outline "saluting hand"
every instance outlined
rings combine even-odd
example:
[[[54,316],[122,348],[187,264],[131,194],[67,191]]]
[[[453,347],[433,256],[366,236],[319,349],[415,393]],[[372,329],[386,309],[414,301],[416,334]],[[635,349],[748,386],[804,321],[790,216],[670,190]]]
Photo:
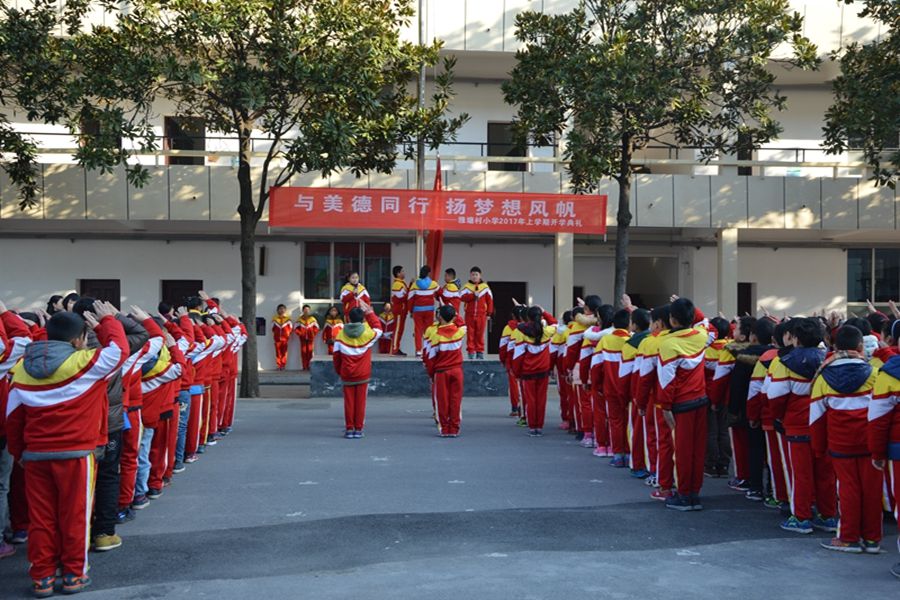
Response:
[[[131,314],[140,322],[142,322],[152,317],[140,307],[136,305],[131,305],[130,308]]]

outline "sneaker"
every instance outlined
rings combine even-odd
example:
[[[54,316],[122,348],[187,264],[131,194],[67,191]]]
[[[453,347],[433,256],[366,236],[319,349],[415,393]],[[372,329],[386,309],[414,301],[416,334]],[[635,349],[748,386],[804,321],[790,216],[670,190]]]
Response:
[[[206,445],[208,446],[212,446],[217,445],[217,438],[212,435],[211,435],[207,437]]]
[[[747,481],[742,479],[734,478],[728,482],[728,487],[736,491],[742,492],[746,492],[750,489],[749,485]]]
[[[46,598],[53,595],[56,578],[51,576],[38,580],[32,580],[32,595],[37,598]]]
[[[900,563],[896,563],[890,570],[890,573],[895,577],[899,579],[900,579]]]
[[[542,434],[540,430],[536,429],[529,429],[528,434],[531,437],[538,437],[542,436]]]
[[[599,447],[595,447],[592,452],[592,455],[596,457],[605,458],[606,454],[604,449]]]
[[[848,543],[838,538],[834,538],[829,541],[820,543],[821,547],[833,551],[856,554],[860,554],[863,552],[863,548],[857,543]]]
[[[199,454],[204,454],[206,451],[205,445],[203,445],[201,444],[197,449],[196,454],[201,455]]]
[[[450,433],[452,434],[448,434],[447,437],[452,438],[458,438],[460,434],[458,433]]]
[[[765,500],[764,496],[761,492],[754,490],[748,490],[745,494],[745,499],[756,502],[761,502]]]
[[[185,464],[192,464],[198,461],[199,457],[195,454],[190,454],[192,455],[187,456],[184,461]]]
[[[65,594],[75,594],[84,591],[91,583],[91,579],[87,575],[79,576],[71,574],[68,574],[63,577],[63,583],[62,592]]]
[[[632,469],[630,474],[632,478],[643,479],[647,479],[650,475],[649,471],[642,469],[636,470]]]
[[[26,543],[28,539],[28,535],[27,530],[15,530],[9,540],[10,543],[15,544],[22,544]]]
[[[691,494],[689,499],[691,506],[691,510],[696,511],[703,511],[703,506],[699,494]]]
[[[364,434],[362,430],[357,430],[359,431],[355,431],[353,436],[355,440],[356,439],[360,439],[364,437]]]
[[[355,437],[355,432],[352,430],[347,429],[349,430],[346,430],[343,436],[346,439],[354,439]]]
[[[780,524],[780,528],[786,531],[804,534],[811,534],[813,530],[812,520],[800,520],[792,514],[789,518]]]
[[[818,530],[830,533],[836,533],[838,528],[838,519],[834,517],[829,518],[825,518],[819,515],[812,519],[812,527]]]
[[[394,356],[406,357],[407,355],[406,353],[400,350],[398,350],[392,353],[393,357]]]
[[[674,495],[672,491],[666,490],[657,489],[650,493],[651,498],[656,500],[663,501],[667,501],[670,497]]]
[[[511,410],[508,416],[511,417],[517,417],[517,419],[520,415],[518,410],[514,409],[512,410]]]
[[[658,479],[656,474],[651,472],[649,476],[644,480],[645,485],[652,487],[658,487]]]
[[[481,360],[485,359],[484,358],[484,353],[482,352],[477,352],[476,355],[476,359]]]
[[[584,432],[579,431],[575,431],[575,439],[577,442],[581,442],[585,436]]]
[[[720,478],[725,478],[729,476],[729,470],[727,466],[723,466],[725,467],[719,467],[716,469],[717,475]]]
[[[585,433],[584,437],[580,443],[581,447],[588,448],[594,448],[594,439],[592,434]]]
[[[15,546],[11,544],[4,541],[0,541],[0,559],[6,558],[11,556],[15,554],[16,550]]]
[[[467,353],[467,358],[470,360],[474,360],[475,358],[475,353],[470,353]]]
[[[122,546],[122,541],[121,537],[115,534],[110,535],[100,534],[93,538],[93,549],[97,552],[103,552],[115,549]]]
[[[704,469],[704,476],[707,477],[712,478],[716,478],[720,477],[719,472],[716,468],[707,467],[705,468]]]
[[[164,477],[162,481],[163,481],[163,488],[168,487],[170,486],[172,482],[171,478],[167,477]]]
[[[612,451],[610,446],[598,446],[598,449],[600,452],[599,456],[610,458],[614,458],[614,454]]]
[[[624,455],[615,455],[609,463],[609,465],[615,468],[627,468],[627,462]]]
[[[183,462],[176,462],[173,468],[173,473],[175,474],[179,474],[185,471],[186,470],[185,463]]]
[[[763,507],[771,509],[781,509],[781,502],[776,499],[777,498],[772,497],[768,497],[764,500]]]
[[[665,501],[666,508],[683,512],[692,511],[693,508],[690,497],[681,495],[676,493],[669,496]]]
[[[132,503],[131,508],[135,510],[141,510],[147,507],[150,503],[149,498],[145,495],[140,495],[135,497]]]
[[[862,543],[862,550],[867,554],[880,554],[882,551],[879,542],[875,541],[864,540]]]
[[[422,358],[422,353],[421,351],[417,351],[415,354],[415,357],[418,358]]]
[[[561,430],[565,430],[565,431],[569,430],[569,423],[567,422],[561,422],[558,427]]]
[[[123,524],[127,522],[132,521],[136,518],[136,513],[132,508],[128,507],[121,510],[117,514],[117,524]]]
[[[159,489],[151,488],[148,489],[147,498],[153,500],[157,499],[163,495],[163,490]]]

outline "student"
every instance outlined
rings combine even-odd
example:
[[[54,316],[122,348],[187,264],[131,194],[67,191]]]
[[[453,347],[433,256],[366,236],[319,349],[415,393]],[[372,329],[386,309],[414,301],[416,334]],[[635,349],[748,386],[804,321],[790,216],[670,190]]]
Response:
[[[436,389],[434,383],[434,377],[429,368],[429,362],[431,358],[431,340],[440,324],[436,313],[434,321],[425,331],[423,338],[422,362],[430,382],[430,386],[432,409],[432,418],[435,424],[440,428],[440,422],[438,418]]]
[[[427,365],[429,375],[433,377],[439,430],[439,436],[446,438],[457,438],[460,432],[461,406],[464,384],[462,345],[467,328],[461,321],[452,306],[444,305],[437,310],[438,325],[429,339],[430,347]]]
[[[553,368],[556,372],[558,393],[560,400],[559,406],[560,412],[560,423],[559,428],[565,431],[569,430],[573,419],[572,414],[571,399],[572,393],[571,384],[568,380],[565,371],[564,363],[566,332],[573,317],[571,310],[563,313],[561,322],[557,324],[556,331],[551,339],[550,351]]]
[[[309,371],[311,362],[314,355],[315,338],[319,332],[319,325],[316,317],[311,312],[311,305],[305,304],[302,308],[302,313],[298,318],[296,324],[295,332],[300,341],[301,365],[303,370]]]
[[[652,438],[647,435],[648,426],[645,415],[639,410],[636,398],[636,392],[642,358],[639,349],[644,340],[651,335],[650,327],[651,323],[650,312],[644,309],[634,309],[629,315],[631,336],[622,348],[622,361],[620,373],[627,406],[628,428],[631,433],[629,441],[630,447],[630,462],[631,476],[640,479],[646,479],[652,474],[648,448],[649,438],[655,443],[655,426]]]
[[[341,314],[336,306],[331,306],[327,312],[323,330],[323,342],[326,344],[328,355],[333,355],[335,339],[344,323],[341,317]]]
[[[494,310],[494,304],[491,290],[487,283],[483,281],[481,268],[474,266],[470,270],[470,276],[461,293],[461,299],[466,305],[465,317],[466,327],[468,332],[466,342],[468,358],[484,359],[485,339],[488,320],[492,317]]]
[[[721,477],[727,475],[731,459],[730,435],[728,430],[727,387],[727,377],[724,370],[718,370],[720,358],[726,352],[725,347],[733,341],[729,338],[730,330],[730,323],[722,317],[715,317],[709,323],[717,338],[707,349],[705,355],[705,377],[707,393],[710,400],[707,417],[707,442],[705,474],[712,477]]]
[[[525,412],[529,433],[533,437],[542,436],[545,417],[549,377],[554,367],[550,351],[550,341],[556,333],[556,319],[537,305],[527,309],[525,321],[517,326],[518,333],[512,361],[514,374],[521,383],[525,406]]]
[[[369,293],[360,281],[359,273],[354,271],[348,274],[345,279],[345,283],[340,291],[340,300],[342,304],[342,313],[348,316],[350,310],[360,305],[361,302],[368,304],[370,303]]]
[[[650,495],[653,499],[665,501],[671,496],[674,486],[673,439],[672,432],[657,406],[658,384],[659,345],[670,331],[669,317],[670,305],[655,307],[651,312],[651,335],[645,338],[638,346],[639,363],[636,365],[638,380],[635,384],[635,400],[640,414],[645,417],[645,429],[647,433],[648,454],[651,474],[646,481],[647,485],[658,489],[653,490]]]
[[[383,334],[379,340],[379,353],[388,355],[391,354],[392,342],[397,323],[395,314],[392,309],[392,305],[389,301],[383,304],[383,310],[378,316],[382,326]]]
[[[358,306],[354,307],[348,315],[349,322],[343,326],[335,338],[333,360],[335,371],[343,382],[345,425],[344,438],[349,439],[358,439],[364,437],[365,415],[368,385],[371,375],[371,351],[383,333],[379,320],[369,304],[362,301]]]
[[[444,273],[444,284],[441,288],[438,296],[441,303],[452,306],[457,313],[460,313],[461,295],[461,290],[460,286],[461,282],[457,278],[456,271],[452,268],[447,268]]]
[[[193,395],[202,393],[202,388],[197,390],[194,383],[195,375],[194,365],[191,358],[197,349],[193,326],[185,308],[180,307],[165,324],[166,330],[179,342],[179,348],[185,356],[185,361],[177,398],[177,410],[178,410],[176,439],[172,473],[176,475],[185,471],[185,454],[190,408]]]
[[[630,314],[625,308],[614,312],[611,321],[611,329],[599,339],[592,356],[591,365],[592,385],[601,400],[606,421],[603,425],[608,431],[608,442],[605,455],[613,454],[609,465],[618,468],[626,468],[629,463],[629,445],[627,429],[627,406],[625,382],[622,376],[623,350],[630,337]],[[595,406],[595,416],[598,411]]]
[[[838,500],[840,508],[837,537],[821,544],[826,549],[843,552],[879,554],[882,535],[882,473],[873,466],[867,438],[868,413],[877,373],[868,363],[865,355],[863,333],[853,325],[843,325],[835,336],[835,352],[826,359],[813,383],[809,419],[812,449],[815,456],[822,457],[829,453],[833,463],[838,485]]]
[[[293,323],[291,317],[287,312],[287,307],[283,304],[279,304],[276,309],[276,314],[272,320],[272,330],[276,361],[276,369],[280,371],[285,370],[288,359],[288,346],[293,327]]]
[[[392,342],[392,355],[403,356],[407,355],[401,349],[402,338],[405,330],[405,323],[409,310],[408,294],[409,292],[405,279],[405,271],[402,266],[397,265],[392,268],[393,281],[391,287],[391,301],[394,312],[396,316],[397,326]]]
[[[580,365],[585,332],[592,326],[596,324],[594,313],[602,304],[600,297],[595,295],[590,295],[580,302],[582,312],[575,316],[567,335],[566,344],[566,369],[573,382],[573,387],[575,391],[575,411],[577,422],[577,432],[576,439],[582,447],[593,448],[594,444],[592,400],[587,375],[582,373]]]
[[[106,378],[120,368],[128,355],[128,346],[123,327],[114,317],[115,309],[98,301],[84,318],[72,312],[57,313],[47,323],[47,341],[33,342],[26,350],[22,363],[15,369],[7,409],[7,431],[10,454],[24,463],[30,522],[28,549],[33,595],[46,598],[53,594],[58,566],[62,566],[62,592],[79,593],[91,583],[88,573],[89,521],[94,473],[94,449],[107,443]],[[94,330],[103,347],[99,349],[87,349],[86,327]]]
[[[426,265],[419,270],[419,278],[413,282],[409,288],[408,295],[409,300],[407,306],[412,315],[414,323],[414,342],[417,357],[422,357],[422,347],[425,331],[434,321],[435,299],[439,291],[438,284],[430,278],[431,268]]]
[[[516,346],[512,335],[517,329],[519,324],[523,322],[526,308],[518,304],[514,299],[514,306],[511,313],[511,318],[503,329],[498,348],[499,361],[507,372],[511,408],[509,416],[514,417],[522,417],[520,385],[515,376],[512,366],[513,354],[509,351]]]
[[[780,525],[783,530],[805,534],[811,533],[816,529],[833,533],[837,530],[835,479],[831,458],[827,455],[820,457],[814,455],[810,442],[810,395],[813,378],[825,358],[825,353],[819,347],[823,340],[823,330],[817,319],[807,318],[793,319],[791,331],[787,334],[795,349],[782,358],[777,368],[773,370],[767,394],[777,425],[783,426],[788,443],[790,465],[793,479],[791,493],[791,516]]]
[[[693,303],[684,297],[672,301],[669,318],[672,328],[660,344],[657,371],[659,383],[657,402],[665,421],[674,434],[674,449],[677,473],[677,493],[666,500],[666,507],[680,511],[694,511],[703,509],[699,494],[703,483],[707,425],[706,423],[708,399],[705,389],[704,365],[708,336],[705,326],[692,326],[697,321]]]
[[[895,522],[900,522],[900,483],[900,405],[900,355],[894,355],[886,361],[877,376],[873,397],[869,407],[867,432],[873,467],[889,475],[891,491],[895,500],[894,507]],[[900,347],[900,320],[896,320],[884,329],[890,332],[890,338],[895,348]],[[900,562],[892,566],[891,573],[900,580]],[[898,537],[898,547],[900,547],[900,537]]]
[[[765,351],[759,358],[752,373],[746,406],[746,413],[749,430],[748,440],[752,448],[750,455],[747,500],[762,501],[767,508],[778,509],[788,506],[791,487],[787,447],[782,427],[777,432],[771,405],[768,400],[768,390],[772,380],[772,373],[777,370],[783,357],[794,348],[785,342],[785,335],[791,328],[790,321],[782,321],[772,328],[773,320],[760,318],[755,327],[755,339],[765,342],[769,337],[768,332],[772,330],[771,340],[776,346]],[[763,490],[763,465],[757,455],[758,431],[761,427],[765,443],[765,455],[764,462],[769,472],[769,490]]]
[[[593,445],[589,446],[587,441],[581,444],[586,447],[593,447],[593,456],[613,458],[607,409],[602,387],[602,371],[600,363],[593,365],[594,352],[599,344],[601,339],[612,332],[614,328],[612,322],[615,311],[611,304],[603,304],[595,311],[595,323],[585,333],[579,360],[580,375],[589,391],[591,404]]]

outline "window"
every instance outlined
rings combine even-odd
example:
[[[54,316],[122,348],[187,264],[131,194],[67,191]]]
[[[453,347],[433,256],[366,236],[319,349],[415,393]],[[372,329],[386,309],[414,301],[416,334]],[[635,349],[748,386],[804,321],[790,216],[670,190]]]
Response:
[[[874,293],[874,302],[886,302],[900,299],[900,250],[894,249],[875,249],[874,254],[874,279],[876,283]]]
[[[197,117],[165,117],[164,122],[165,148],[173,150],[184,150],[201,151],[205,150],[205,137],[206,133],[205,120]],[[177,165],[205,165],[205,159],[201,156],[168,156],[168,164]]]
[[[487,134],[488,144],[488,156],[505,157],[526,157],[526,149],[522,146],[516,144],[511,127],[511,122],[490,122],[488,126]],[[488,170],[501,171],[525,171],[527,165],[523,162],[506,162],[500,163],[488,162]]]
[[[746,161],[750,161],[754,159],[754,152],[752,136],[744,132],[738,133],[737,146],[737,160]],[[753,168],[743,166],[738,168],[738,176],[751,176],[753,173]],[[756,311],[750,311],[752,315]]]
[[[169,304],[174,307],[183,306],[188,297],[197,295],[199,290],[204,289],[203,280],[162,280],[160,297],[162,302]]]
[[[382,242],[306,242],[304,262],[304,296],[306,302],[321,301],[324,307],[329,303],[339,300],[339,290],[343,286],[345,277],[352,272],[359,272],[361,280],[369,291],[370,296],[374,302],[383,302],[389,300],[391,280],[391,250],[390,243]]]
[[[113,136],[111,133],[105,132],[100,120],[94,115],[86,114],[81,117],[80,127],[82,143],[86,143],[89,140],[95,140],[101,145],[107,147],[122,148],[122,139],[121,135],[117,135]]]
[[[900,249],[851,249],[847,251],[847,295],[850,313],[865,314],[865,301],[872,300],[878,309],[887,312],[887,301],[900,299]]]
[[[848,284],[848,302],[864,302],[868,299],[872,299],[872,249],[851,249],[847,251],[848,257],[848,266],[847,270]]]
[[[112,303],[117,309],[121,309],[121,297],[120,280],[116,279],[81,279],[78,283],[79,295],[83,297],[90,297],[95,299]]]

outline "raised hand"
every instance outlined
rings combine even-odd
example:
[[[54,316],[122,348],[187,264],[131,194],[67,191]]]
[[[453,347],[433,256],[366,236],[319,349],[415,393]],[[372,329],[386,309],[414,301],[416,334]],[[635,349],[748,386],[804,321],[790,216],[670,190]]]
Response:
[[[900,310],[897,305],[894,300],[889,300],[888,305],[892,314],[896,319],[900,319]]]
[[[623,294],[621,298],[622,305],[625,310],[632,312],[635,308],[629,294]]]
[[[680,297],[676,294],[672,294],[670,297],[670,303],[673,302],[675,302]]]
[[[93,314],[98,322],[107,316],[114,316],[119,312],[112,305],[107,302],[95,301],[93,305]]]
[[[165,339],[166,347],[170,348],[176,345],[176,341],[172,335],[170,333],[166,332],[164,335]]]
[[[130,308],[131,314],[140,322],[142,322],[152,317],[140,307],[136,305],[131,305]]]
[[[99,322],[92,312],[88,311],[83,312],[83,317],[87,325],[92,329],[94,329],[99,326]],[[100,303],[98,301],[95,305]]]
[[[180,318],[188,315],[188,311],[186,307],[182,306],[179,306],[174,313],[174,314],[176,318]]]
[[[198,295],[202,300],[206,301],[210,299],[209,295],[203,290],[198,290]]]
[[[583,308],[585,307],[585,303],[583,299],[581,298],[577,298],[576,301],[578,306]]]

